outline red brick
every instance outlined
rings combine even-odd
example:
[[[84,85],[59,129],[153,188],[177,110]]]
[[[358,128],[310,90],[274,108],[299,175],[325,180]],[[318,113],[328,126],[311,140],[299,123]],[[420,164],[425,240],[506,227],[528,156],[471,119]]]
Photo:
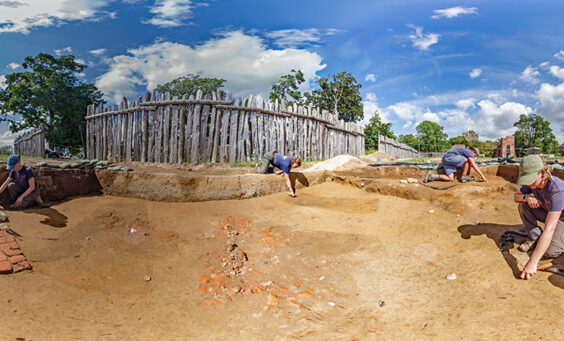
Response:
[[[11,249],[3,250],[4,253],[9,257],[18,255],[22,254],[22,253],[21,249],[17,248],[19,249]]]
[[[6,231],[4,230],[0,230],[0,237],[4,237],[8,235]]]
[[[14,241],[13,242],[9,242],[8,244],[11,249],[19,249],[19,248],[18,244]]]
[[[6,255],[5,255],[3,251],[0,251],[0,262],[5,261],[8,259]]]
[[[9,257],[9,261],[13,264],[26,260],[25,256],[21,255],[17,255]]]
[[[0,244],[6,243],[8,242],[4,236],[0,236]]]
[[[6,241],[6,243],[1,243],[0,246],[0,250],[6,250],[10,249],[9,245]]]
[[[5,237],[8,242],[12,242],[15,241],[14,237],[12,235],[8,234],[9,235],[5,235],[7,236]]]
[[[12,265],[7,261],[2,261],[4,262],[0,262],[0,274],[5,274],[12,273]]]

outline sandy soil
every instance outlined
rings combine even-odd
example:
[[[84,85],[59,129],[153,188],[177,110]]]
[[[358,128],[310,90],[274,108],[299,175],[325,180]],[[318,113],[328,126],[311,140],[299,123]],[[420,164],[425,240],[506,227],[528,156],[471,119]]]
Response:
[[[520,221],[510,193],[517,187],[496,176],[486,183],[471,183],[421,196],[432,200],[411,200],[375,193],[336,181],[300,190],[296,199],[280,194],[245,200],[186,203],[163,203],[107,196],[77,198],[48,208],[9,213],[10,226],[23,236],[18,241],[35,270],[0,277],[0,313],[3,319],[0,329],[3,339],[50,340],[157,340],[192,339],[203,340],[315,340],[542,339],[555,340],[564,338],[562,318],[564,277],[539,272],[531,281],[516,280],[516,257],[523,257],[515,248],[504,256],[495,245],[503,231],[517,228]],[[420,186],[400,184],[397,179],[379,179],[379,185],[424,192],[433,190]],[[448,273],[456,273],[457,280],[446,280]]]

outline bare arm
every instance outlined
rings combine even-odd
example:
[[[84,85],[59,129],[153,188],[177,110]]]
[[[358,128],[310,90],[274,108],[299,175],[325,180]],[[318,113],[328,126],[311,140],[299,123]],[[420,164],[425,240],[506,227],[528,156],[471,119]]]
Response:
[[[550,211],[547,216],[545,227],[543,232],[538,240],[537,245],[529,260],[520,275],[520,279],[528,279],[537,272],[538,263],[542,257],[548,249],[558,222],[562,211]]]
[[[541,202],[537,199],[536,199],[532,193],[531,194],[525,194],[519,191],[514,193],[514,201],[517,203],[525,203],[525,202],[532,208],[538,208],[541,206]],[[526,199],[525,200],[525,195],[526,195]]]
[[[291,196],[294,197],[296,196],[293,188],[291,182],[289,174],[286,174],[285,172],[284,176],[286,183],[289,189],[290,193]]]
[[[475,158],[468,158],[469,162],[471,166],[480,176],[483,180],[483,181],[487,181],[487,179],[483,173],[481,171],[477,165],[474,159]]]
[[[7,187],[13,180],[12,178],[8,176],[8,177],[5,181],[0,188],[0,193],[3,193]]]

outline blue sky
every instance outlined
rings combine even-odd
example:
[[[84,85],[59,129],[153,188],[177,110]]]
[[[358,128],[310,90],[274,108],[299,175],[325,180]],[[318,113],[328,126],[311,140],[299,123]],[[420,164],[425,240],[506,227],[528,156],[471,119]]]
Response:
[[[549,120],[559,143],[564,141],[564,1],[409,1],[405,0],[383,1],[318,1],[216,0],[212,1],[166,0],[149,1],[135,0],[0,0],[0,87],[5,86],[3,75],[22,70],[20,65],[25,57],[42,52],[58,55],[71,54],[89,66],[81,79],[96,84],[110,102],[115,104],[122,96],[136,98],[157,85],[187,73],[227,79],[226,89],[237,95],[261,94],[266,97],[273,82],[292,69],[303,69],[307,79],[303,91],[314,87],[314,79],[343,71],[351,72],[362,85],[361,93],[364,100],[366,122],[377,109],[397,134],[413,133],[417,124],[426,119],[442,124],[449,136],[458,136],[468,129],[476,130],[482,139],[494,139],[514,133],[513,124],[520,114],[534,112]],[[0,144],[9,144],[12,137],[4,124],[0,129]]]

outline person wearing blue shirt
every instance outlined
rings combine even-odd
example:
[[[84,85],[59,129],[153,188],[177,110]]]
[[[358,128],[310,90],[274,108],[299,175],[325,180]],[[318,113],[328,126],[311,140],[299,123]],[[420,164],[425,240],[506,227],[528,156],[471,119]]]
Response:
[[[471,168],[475,170],[479,174],[483,181],[488,180],[480,170],[476,164],[475,159],[479,154],[478,148],[474,147],[467,148],[453,148],[445,153],[442,158],[442,162],[445,174],[434,174],[430,171],[425,178],[424,183],[437,180],[453,182],[455,174],[459,168],[463,168],[460,181],[464,182],[469,180],[468,176]]]
[[[292,186],[289,174],[291,169],[299,167],[301,164],[301,160],[298,158],[286,156],[282,154],[275,152],[269,152],[261,157],[261,165],[256,168],[257,173],[261,174],[265,174],[273,172],[278,175],[283,173],[287,185],[290,192],[290,196],[296,197],[295,192]]]
[[[39,194],[39,188],[36,183],[34,174],[31,168],[21,164],[19,156],[11,154],[8,159],[6,169],[10,170],[10,174],[0,188],[0,193],[3,193],[7,188],[13,203],[9,208],[16,209],[24,209],[29,207],[35,205],[38,200]]]

